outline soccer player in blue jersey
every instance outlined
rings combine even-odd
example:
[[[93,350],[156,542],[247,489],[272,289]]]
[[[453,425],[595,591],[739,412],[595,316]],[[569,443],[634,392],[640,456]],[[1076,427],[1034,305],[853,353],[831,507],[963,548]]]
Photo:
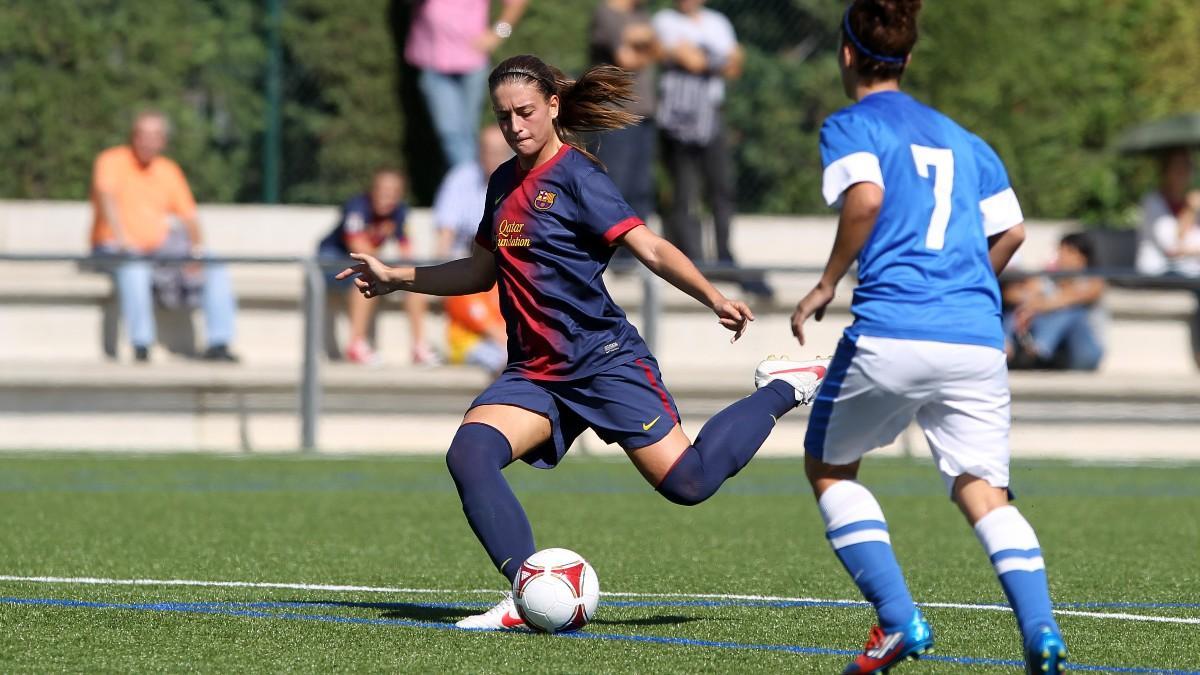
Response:
[[[799,304],[793,318],[793,332],[804,345],[804,324],[810,316],[819,321],[839,281],[857,260],[859,281],[851,304],[854,322],[845,332],[814,405],[805,440],[807,474],[819,503],[830,545],[879,616],[865,649],[844,673],[876,673],[931,649],[933,633],[912,600],[893,552],[883,512],[871,492],[855,480],[863,454],[891,442],[914,418],[923,429],[951,497],[975,529],[1015,613],[1023,638],[1026,663],[1031,674],[1063,670],[1067,650],[1052,614],[1042,553],[1034,530],[1008,499],[1010,403],[997,275],[1024,239],[1023,216],[1001,160],[987,144],[942,114],[901,92],[899,84],[916,40],[920,0],[854,0],[844,17],[839,58],[845,91],[856,103],[828,117],[821,130],[824,198],[841,211],[834,247],[820,282]]]
[[[508,334],[509,362],[502,376],[474,401],[447,452],[447,464],[458,490],[468,522],[496,567],[511,581],[535,547],[528,519],[500,471],[518,458],[541,468],[553,468],[585,427],[623,448],[643,476],[669,501],[687,506],[704,501],[753,457],[780,416],[811,399],[825,373],[826,359],[803,362],[764,361],[755,378],[772,380],[710,419],[692,444],[679,425],[679,414],[645,343],[606,290],[602,276],[616,245],[624,245],[649,269],[711,309],[736,340],[754,318],[746,304],[725,298],[678,249],[651,231],[625,201],[601,166],[580,146],[576,133],[617,128],[636,122],[637,117],[613,105],[631,99],[632,77],[614,66],[596,66],[573,82],[535,56],[525,55],[504,60],[489,76],[491,99],[499,125],[516,156],[493,172],[471,257],[436,266],[392,268],[367,255],[355,255],[362,262],[338,275],[354,281],[367,298],[398,290],[444,295],[478,293],[497,283]],[[499,629],[524,627],[510,596],[488,612],[459,621],[460,628]]]

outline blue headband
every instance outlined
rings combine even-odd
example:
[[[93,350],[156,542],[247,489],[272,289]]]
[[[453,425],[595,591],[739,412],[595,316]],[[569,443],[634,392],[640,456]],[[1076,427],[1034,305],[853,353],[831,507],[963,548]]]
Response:
[[[849,7],[844,15],[843,25],[846,35],[856,48],[864,55],[871,58],[885,63],[896,64],[905,64],[907,55],[897,57],[895,56],[884,56],[871,51],[858,39],[851,28],[849,17],[850,11]]]

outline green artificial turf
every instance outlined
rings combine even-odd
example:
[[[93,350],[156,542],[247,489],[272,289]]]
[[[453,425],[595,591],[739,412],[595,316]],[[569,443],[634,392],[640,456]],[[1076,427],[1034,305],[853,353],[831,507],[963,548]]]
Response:
[[[277,457],[10,455],[0,459],[0,576],[271,582],[435,589],[436,593],[0,581],[0,671],[119,671],[716,672],[745,671],[838,672],[849,658],[829,650],[859,650],[874,616],[867,607],[693,598],[603,597],[597,619],[578,637],[473,633],[448,629],[449,623],[485,607],[499,596],[468,591],[505,586],[470,533],[440,457],[321,459]],[[729,594],[857,600],[856,590],[825,543],[821,524],[798,461],[759,459],[699,508],[676,507],[657,496],[626,462],[572,457],[554,472],[513,465],[507,473],[533,522],[539,545],[570,547],[590,559],[606,592]],[[1057,603],[1128,603],[1132,606],[1078,607],[1079,611],[1200,618],[1200,466],[1080,466],[1024,461],[1013,470],[1017,504],[1038,530]],[[1005,601],[974,535],[945,496],[940,479],[927,461],[871,459],[861,477],[883,504],[898,557],[918,602],[992,604]],[[1087,616],[1059,616],[1075,662],[1105,668],[1196,669],[1200,626]],[[924,610],[937,635],[937,655],[970,661],[906,663],[895,672],[1018,672],[1014,666],[987,662],[1019,660],[1019,639],[1011,613],[983,609],[931,607]]]

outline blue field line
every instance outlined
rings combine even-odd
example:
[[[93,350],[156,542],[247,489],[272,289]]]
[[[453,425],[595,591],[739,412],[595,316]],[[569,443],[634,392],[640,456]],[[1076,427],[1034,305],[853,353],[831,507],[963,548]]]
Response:
[[[423,621],[395,618],[375,618],[289,612],[273,613],[252,609],[238,609],[215,606],[209,603],[166,602],[144,603],[117,603],[49,598],[0,597],[0,604],[70,608],[167,612],[253,618],[418,628],[464,632],[480,632],[472,629],[461,629],[449,623]],[[858,651],[807,646],[745,643],[671,637],[585,632],[555,636],[551,639],[581,639],[648,644],[778,652],[814,656],[855,656]],[[1142,675],[1200,675],[1200,671],[1190,671],[1137,667],[1106,666],[1072,663],[1070,670],[1091,672],[1124,673]],[[931,654],[921,657],[928,661],[977,666],[1023,667],[1023,662],[1016,660]],[[508,637],[512,635],[500,633],[494,635]]]
[[[869,607],[869,603],[862,601],[812,600],[764,600],[712,599],[684,600],[661,599],[647,600],[617,600],[604,598],[603,603],[607,607],[626,608],[651,608],[684,607],[717,608],[725,607],[781,609],[798,608],[860,608]],[[217,602],[207,603],[214,605],[240,606],[264,609],[310,606],[341,606],[383,609],[406,606],[453,609],[457,608],[470,609],[488,607],[495,603],[472,601],[446,602],[415,602],[381,603],[336,601],[315,601],[269,602]],[[1053,604],[1054,609],[1200,609],[1200,603],[1103,602],[1065,602]],[[1006,603],[972,603],[980,606],[1007,608]],[[919,606],[926,604],[918,602]]]

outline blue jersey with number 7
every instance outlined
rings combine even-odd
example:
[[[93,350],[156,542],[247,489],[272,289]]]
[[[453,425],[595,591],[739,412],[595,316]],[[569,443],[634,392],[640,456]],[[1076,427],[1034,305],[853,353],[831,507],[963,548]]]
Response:
[[[876,92],[828,117],[821,130],[820,142],[823,164],[823,194],[826,202],[840,208],[844,191],[856,183],[869,182],[883,188],[883,201],[872,233],[858,258],[859,284],[854,293],[851,309],[856,321],[846,332],[849,337],[860,335],[981,345],[1004,349],[999,287],[989,260],[987,239],[1024,221],[1001,159],[986,143],[943,114],[898,91]]]

